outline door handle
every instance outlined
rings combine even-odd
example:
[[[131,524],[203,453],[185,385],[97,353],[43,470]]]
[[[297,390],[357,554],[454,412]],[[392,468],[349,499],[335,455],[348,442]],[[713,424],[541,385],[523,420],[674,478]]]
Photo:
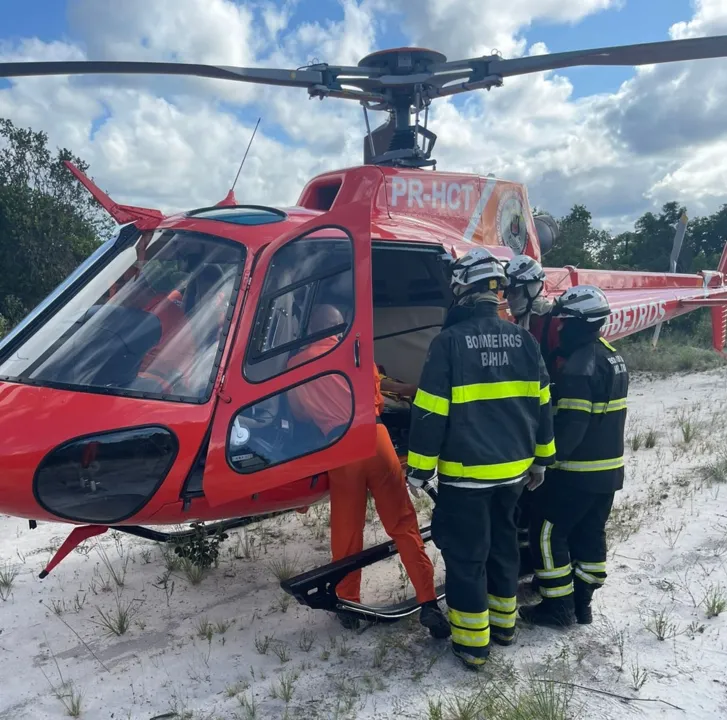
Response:
[[[360,342],[358,334],[354,342],[354,358],[356,368],[360,367]]]

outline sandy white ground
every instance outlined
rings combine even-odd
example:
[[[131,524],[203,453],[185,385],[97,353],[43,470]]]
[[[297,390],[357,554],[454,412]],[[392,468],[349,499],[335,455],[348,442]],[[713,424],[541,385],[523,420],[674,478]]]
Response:
[[[727,597],[727,487],[723,486],[727,429],[727,374],[724,370],[659,379],[636,377],[631,394],[629,435],[657,430],[656,448],[629,450],[627,485],[612,519],[608,583],[596,596],[596,622],[562,632],[524,627],[514,648],[493,650],[490,674],[483,679],[459,668],[445,643],[432,640],[416,621],[369,628],[360,634],[343,631],[329,614],[304,609],[281,592],[272,566],[285,557],[301,570],[328,561],[327,505],[233,534],[221,547],[219,565],[194,586],[179,568],[164,581],[166,562],[158,545],[108,533],[73,553],[43,582],[36,576],[67,533],[66,526],[44,523],[32,532],[25,521],[0,516],[0,571],[18,570],[8,598],[0,603],[0,720],[62,718],[67,712],[59,696],[73,688],[82,694],[81,717],[89,719],[174,717],[199,718],[429,718],[428,699],[443,699],[441,718],[453,717],[452,697],[468,697],[484,682],[486,693],[502,693],[516,702],[517,690],[528,693],[527,675],[558,679],[643,701],[626,701],[576,689],[567,715],[589,718],[727,718],[727,611],[708,619],[707,606]],[[412,591],[402,584],[397,558],[364,574],[364,600],[381,601]],[[113,613],[119,605],[133,609],[132,625],[124,635],[108,637],[100,624],[102,612]],[[367,528],[368,543],[385,539],[376,520]],[[429,548],[441,580],[442,562],[431,542]],[[717,462],[713,480],[706,480],[702,467]],[[296,677],[288,703],[281,688]],[[116,585],[102,555],[123,584]],[[684,443],[690,422],[697,432]],[[422,503],[421,520],[428,520],[429,509]],[[560,694],[569,688],[548,685]],[[657,639],[660,615],[663,640]]]

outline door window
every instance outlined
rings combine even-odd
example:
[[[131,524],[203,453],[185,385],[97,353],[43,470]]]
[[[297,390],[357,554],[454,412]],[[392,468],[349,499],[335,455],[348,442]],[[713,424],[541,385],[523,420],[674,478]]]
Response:
[[[333,228],[323,231],[319,230],[286,244],[275,253],[268,269],[258,305],[243,370],[246,380],[255,383],[263,382],[325,354],[338,345],[351,327],[354,311],[353,253],[351,237],[342,231]]]
[[[324,449],[332,445],[343,436],[352,421],[354,409],[353,390],[348,379],[341,373],[329,373],[305,381],[244,408],[236,414],[230,428],[227,447],[228,461],[233,469],[241,473],[253,473]]]

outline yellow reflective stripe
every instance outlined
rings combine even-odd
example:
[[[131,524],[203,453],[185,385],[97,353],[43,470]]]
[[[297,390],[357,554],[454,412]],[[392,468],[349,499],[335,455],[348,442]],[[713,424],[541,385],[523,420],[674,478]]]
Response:
[[[407,461],[409,466],[414,469],[429,471],[427,470],[434,470],[437,466],[438,456],[425,456],[409,450]]]
[[[539,590],[543,598],[556,598],[565,597],[568,595],[573,593],[574,590],[573,581],[565,585],[553,588],[550,588],[540,585]]]
[[[468,631],[452,625],[451,630],[452,642],[467,647],[479,648],[488,646],[490,641],[490,631],[489,626],[484,630],[477,632]]]
[[[535,574],[538,579],[555,579],[569,576],[572,570],[571,565],[567,565],[551,569],[534,569]]]
[[[417,391],[413,404],[423,410],[447,417],[449,413],[449,401],[445,398],[431,394],[419,388]]]
[[[490,622],[492,626],[505,629],[514,628],[516,623],[516,615],[514,611],[509,613],[501,613],[493,610],[490,614]]]
[[[503,399],[517,397],[540,397],[540,381],[505,381],[501,382],[481,383],[452,387],[452,403],[464,403],[483,400]]]
[[[587,400],[575,398],[562,398],[558,400],[557,406],[557,410],[578,410],[591,413],[592,409],[592,403]]]
[[[540,444],[536,444],[535,449],[535,453],[536,457],[549,457],[556,454],[555,440],[553,439],[549,443],[542,445]]]
[[[615,412],[627,409],[627,398],[622,398],[620,399],[612,400],[607,403],[594,403],[592,407],[592,412],[594,413]]]
[[[624,457],[593,461],[564,461],[555,463],[555,467],[560,470],[579,472],[593,472],[613,470],[618,469],[624,466]]]
[[[503,613],[511,613],[516,611],[516,597],[501,597],[488,594],[488,604],[491,612],[494,610]]]
[[[594,584],[601,585],[605,583],[605,578],[600,578],[593,575],[589,573],[585,572],[578,566],[575,570],[575,575],[579,578],[585,582],[589,584]]]
[[[609,343],[608,341],[601,337],[599,339],[602,344],[608,349],[613,352],[617,352],[614,346]]]
[[[546,571],[555,569],[551,545],[551,535],[553,524],[546,520],[545,520],[541,528],[540,539],[540,547]]]
[[[576,560],[576,564],[582,569],[587,572],[606,572],[606,562],[588,563],[577,561]]]
[[[479,613],[473,613],[458,611],[449,607],[448,612],[449,623],[472,630],[480,631],[487,628],[489,624],[489,610]]]
[[[540,396],[540,405],[544,405],[548,403],[551,399],[550,385],[546,385],[545,387],[540,389],[539,398]]]
[[[440,460],[438,464],[438,470],[440,474],[447,475],[451,477],[494,481],[513,478],[524,474],[533,463],[534,456],[526,459],[512,462],[487,465],[476,465],[466,466],[461,463]]]
[[[623,398],[612,400],[607,403],[600,402],[598,403],[592,403],[586,400],[571,398],[562,398],[557,402],[556,410],[575,410],[598,414],[606,412],[615,412],[627,409],[627,398]]]

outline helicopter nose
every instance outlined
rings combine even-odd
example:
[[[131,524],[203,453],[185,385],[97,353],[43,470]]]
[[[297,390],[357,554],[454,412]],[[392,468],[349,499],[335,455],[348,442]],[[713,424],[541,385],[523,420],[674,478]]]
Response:
[[[178,456],[179,444],[175,433],[161,425],[142,425],[135,422],[126,427],[130,414],[116,412],[121,399],[35,387],[0,383],[0,487],[0,512],[31,519],[65,520],[73,522],[110,525],[130,518],[149,502],[161,486]],[[133,418],[139,421],[143,403]]]

